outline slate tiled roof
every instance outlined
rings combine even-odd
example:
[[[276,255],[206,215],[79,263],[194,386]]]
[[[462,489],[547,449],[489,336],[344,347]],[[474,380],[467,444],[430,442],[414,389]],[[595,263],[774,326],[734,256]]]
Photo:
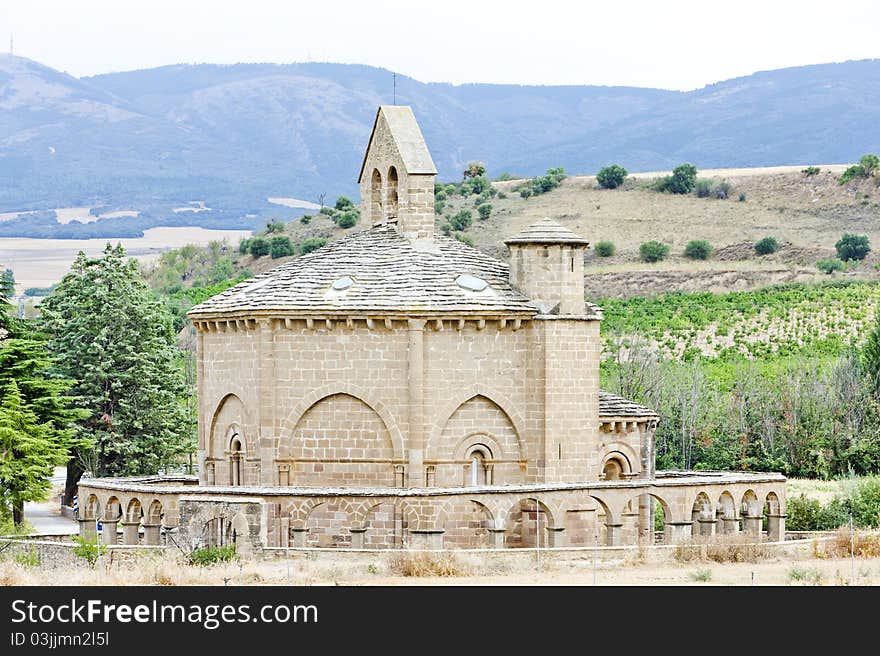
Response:
[[[513,313],[529,316],[537,314],[537,309],[528,299],[510,286],[508,265],[454,239],[438,235],[431,240],[410,240],[399,234],[393,226],[384,225],[348,236],[239,284],[192,308],[188,314],[193,318],[246,314],[254,312],[274,312],[321,315],[336,313],[422,313],[426,314]],[[455,280],[464,273],[487,281],[488,285],[483,291],[470,291],[458,285]],[[333,283],[347,277],[353,279],[349,288],[333,290]]]
[[[599,395],[599,417],[606,417],[658,418],[657,413],[649,408],[628,400],[622,397],[600,390]]]
[[[504,244],[555,243],[577,244],[587,246],[590,242],[556,222],[548,218],[543,218],[506,240]]]

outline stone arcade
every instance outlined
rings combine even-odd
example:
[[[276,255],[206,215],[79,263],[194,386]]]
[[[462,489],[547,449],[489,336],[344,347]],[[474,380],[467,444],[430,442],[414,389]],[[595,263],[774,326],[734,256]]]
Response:
[[[743,531],[783,540],[785,478],[778,474],[654,471],[654,431],[659,418],[652,410],[599,389],[601,309],[584,301],[584,254],[589,242],[547,218],[508,239],[510,265],[434,231],[434,165],[410,107],[382,106],[378,111],[359,178],[363,230],[242,283],[193,308],[189,314],[198,332],[199,477],[86,479],[80,483],[81,531],[89,535],[101,517],[106,541],[118,542],[117,522],[123,523],[122,542],[160,544],[162,529],[178,528],[177,542],[191,545],[235,543],[242,553],[275,547],[446,548],[619,545],[654,541],[654,514],[663,509],[665,542]]]

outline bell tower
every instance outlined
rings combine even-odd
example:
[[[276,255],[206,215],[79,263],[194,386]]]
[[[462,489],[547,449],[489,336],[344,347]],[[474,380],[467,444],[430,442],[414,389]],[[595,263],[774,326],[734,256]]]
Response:
[[[371,226],[394,224],[402,235],[415,239],[433,238],[434,230],[434,182],[436,175],[435,167],[411,108],[407,106],[384,105],[379,107],[364,158],[359,178],[362,218]]]

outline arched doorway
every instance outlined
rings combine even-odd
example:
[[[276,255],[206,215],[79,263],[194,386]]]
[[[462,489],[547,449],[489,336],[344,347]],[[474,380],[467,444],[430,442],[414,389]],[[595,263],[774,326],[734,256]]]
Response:
[[[628,459],[623,454],[615,452],[607,455],[602,470],[601,479],[607,481],[612,481],[621,480],[627,477],[631,472],[631,467]]]

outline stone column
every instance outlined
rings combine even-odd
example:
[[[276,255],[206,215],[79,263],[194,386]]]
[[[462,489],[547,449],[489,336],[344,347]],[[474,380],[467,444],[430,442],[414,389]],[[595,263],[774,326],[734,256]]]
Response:
[[[84,540],[91,541],[95,540],[97,534],[96,525],[96,519],[78,519],[79,527],[79,534]]]
[[[293,548],[305,548],[307,545],[308,528],[300,527],[294,527],[290,529],[293,533]]]
[[[137,545],[139,542],[139,529],[140,523],[139,521],[133,522],[122,521],[123,531],[123,544],[128,545]]]
[[[724,534],[735,534],[739,532],[739,524],[737,518],[729,517],[723,517],[721,521],[722,521],[723,530]]]
[[[117,545],[117,520],[103,520],[102,543],[108,545]]]
[[[491,528],[487,530],[490,532],[490,537],[491,547],[494,549],[504,549],[504,540],[506,529],[502,528]]]
[[[647,494],[639,495],[639,520],[638,541],[647,544],[653,544],[654,540],[654,523],[653,498]]]
[[[770,514],[768,517],[768,540],[773,542],[785,540],[785,514]]]
[[[351,535],[351,549],[364,549],[364,543],[365,533],[367,529],[366,527],[360,527],[358,528],[350,528],[349,531]]]
[[[409,532],[411,537],[410,548],[415,549],[441,550],[443,547],[443,536],[444,530],[420,530],[410,529]]]
[[[260,459],[260,474],[259,481],[262,486],[274,486],[275,467],[273,467],[274,453],[274,441],[276,434],[275,418],[276,398],[276,389],[274,339],[275,328],[271,319],[264,319],[258,321],[256,340],[258,345],[259,363],[259,423],[258,452]]]
[[[620,546],[622,542],[623,524],[610,524],[606,523],[606,546]]]
[[[422,319],[409,319],[407,323],[408,341],[408,384],[409,430],[406,443],[404,447],[408,452],[408,473],[408,487],[414,487],[423,486],[425,429],[424,412],[424,332],[426,321]]]
[[[546,527],[547,533],[546,546],[549,548],[561,547],[565,546],[565,538],[564,527]]]
[[[665,533],[669,544],[680,544],[690,542],[692,535],[693,522],[671,522],[667,521],[665,525]]]
[[[199,479],[201,483],[206,483],[206,475],[205,460],[207,452],[207,427],[204,419],[207,413],[200,407],[201,401],[204,397],[202,386],[204,385],[204,360],[205,356],[204,347],[204,333],[200,326],[200,322],[196,322],[195,327],[197,339],[196,359],[197,371],[196,389],[197,393],[196,397],[197,401],[197,433],[198,437],[197,460]]]
[[[279,520],[279,537],[278,546],[282,548],[286,548],[290,546],[290,521],[289,517],[281,517]]]
[[[760,536],[762,527],[762,516],[743,516],[743,532],[755,536]]]
[[[157,523],[155,524],[144,524],[144,543],[151,546],[160,545],[160,534],[161,524]]]
[[[701,518],[699,521],[699,534],[702,536],[714,536],[716,532],[716,519],[707,519]]]

